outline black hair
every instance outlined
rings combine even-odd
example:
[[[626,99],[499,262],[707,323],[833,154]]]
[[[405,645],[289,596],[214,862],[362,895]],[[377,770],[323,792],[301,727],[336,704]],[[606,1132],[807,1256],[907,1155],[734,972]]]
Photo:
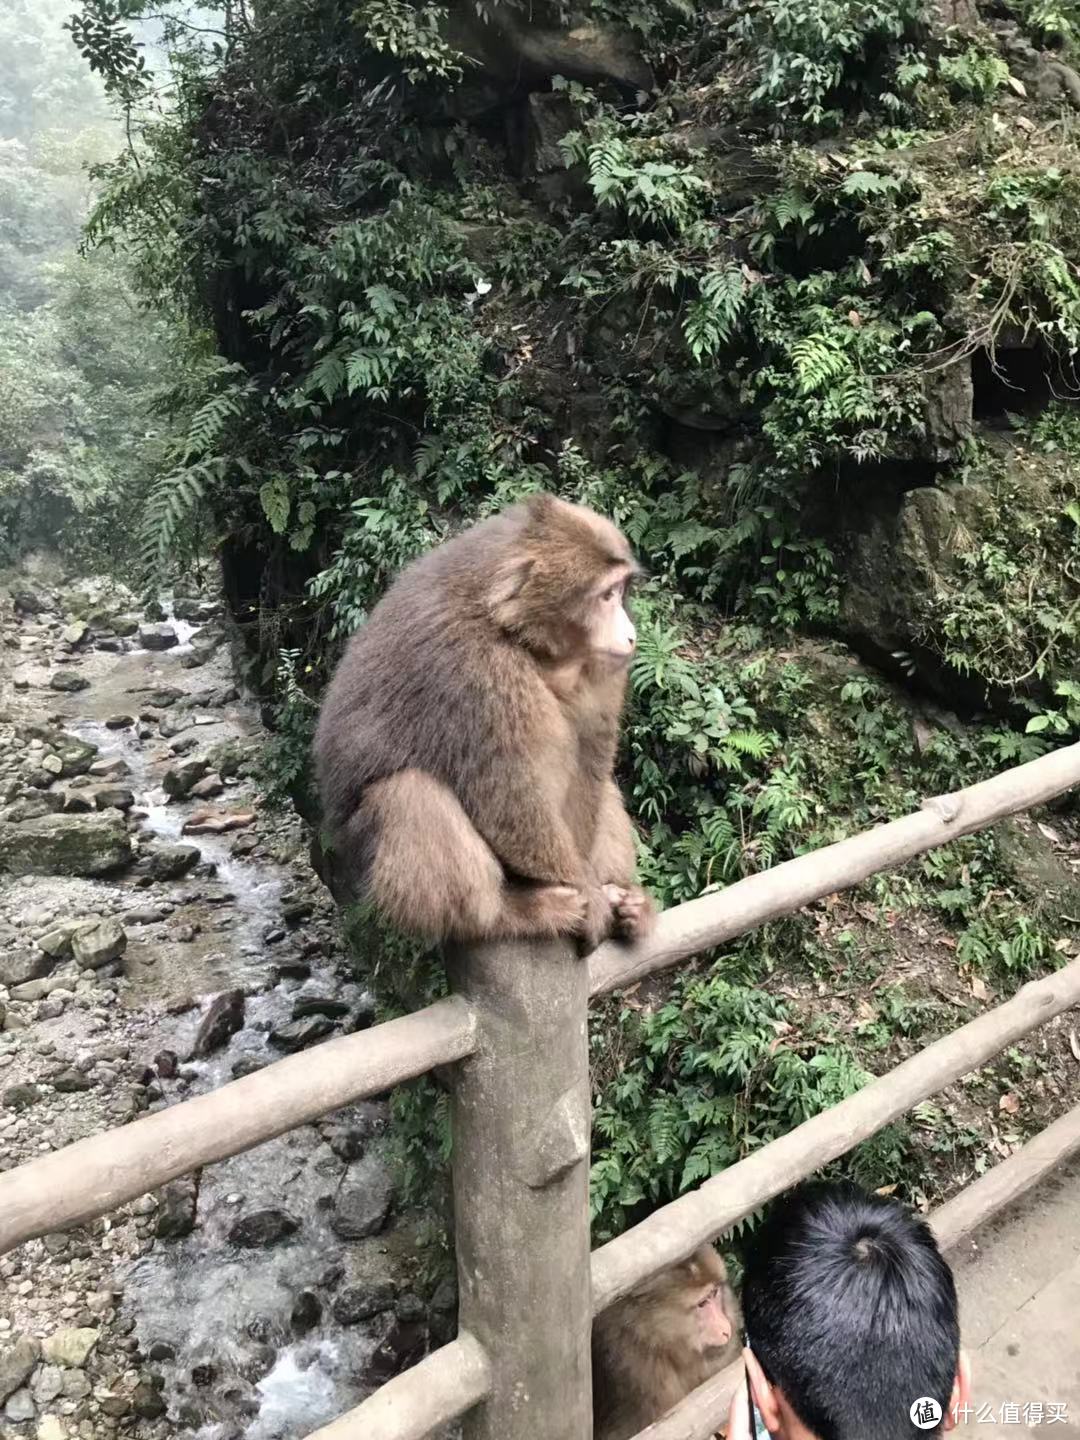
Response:
[[[927,1225],[895,1200],[865,1192],[848,1182],[801,1186],[775,1205],[750,1243],[743,1288],[743,1304],[749,1344],[770,1381],[779,1387],[799,1419],[821,1440],[908,1440],[931,1433],[914,1426],[909,1414],[914,1401],[928,1396],[947,1412],[959,1357],[958,1307],[954,1279]]]

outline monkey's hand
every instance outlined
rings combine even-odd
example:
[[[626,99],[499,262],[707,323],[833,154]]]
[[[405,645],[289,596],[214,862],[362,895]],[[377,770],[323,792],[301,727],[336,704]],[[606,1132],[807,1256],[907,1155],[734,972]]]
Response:
[[[638,886],[624,887],[609,884],[604,888],[613,912],[612,933],[615,938],[627,943],[635,943],[645,938],[654,928],[656,917],[655,906],[650,896]]]
[[[560,936],[577,937],[581,932],[585,917],[586,906],[584,893],[578,887],[567,885],[545,885],[525,887],[512,887],[507,895],[508,907],[513,918],[511,933],[524,936],[551,937]]]
[[[583,916],[577,932],[580,953],[584,956],[592,952],[601,943],[612,935],[615,922],[614,908],[609,891],[612,887],[588,885],[580,892],[583,905]]]

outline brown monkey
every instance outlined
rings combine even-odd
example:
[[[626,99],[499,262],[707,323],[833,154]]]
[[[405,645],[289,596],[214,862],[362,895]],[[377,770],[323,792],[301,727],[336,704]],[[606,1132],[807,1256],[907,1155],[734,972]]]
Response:
[[[632,941],[645,933],[654,913],[648,897],[634,885],[634,834],[612,774],[620,713],[636,634],[623,603],[637,567],[618,528],[593,512],[547,495],[538,495],[466,531],[407,566],[351,641],[326,694],[314,744],[318,781],[340,878],[355,896],[370,900],[395,927],[437,940],[573,935],[588,949],[610,934]]]
[[[654,1422],[741,1353],[741,1316],[723,1261],[711,1245],[702,1246],[689,1260],[660,1274],[597,1317],[593,1324],[592,1345],[594,1413],[594,1440],[627,1440]]]

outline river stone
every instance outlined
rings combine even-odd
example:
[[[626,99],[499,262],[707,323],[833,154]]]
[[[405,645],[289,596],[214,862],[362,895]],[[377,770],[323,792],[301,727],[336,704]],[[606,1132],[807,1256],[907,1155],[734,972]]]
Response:
[[[360,1239],[382,1232],[389,1215],[394,1193],[392,1176],[386,1164],[376,1155],[367,1155],[349,1169],[346,1186],[338,1193],[331,1219],[331,1227],[338,1236],[344,1239]]]
[[[48,1081],[57,1093],[66,1094],[73,1094],[85,1092],[92,1088],[92,1081],[80,1071],[70,1066],[62,1069]]]
[[[341,1019],[350,1012],[348,1003],[335,997],[312,993],[314,994],[301,994],[294,1003],[292,1018],[298,1020],[317,1015],[321,1015],[333,1019]]]
[[[73,693],[88,689],[91,682],[83,676],[70,669],[58,671],[52,674],[49,680],[49,687],[57,692]]]
[[[322,1305],[318,1297],[311,1290],[304,1290],[297,1296],[291,1311],[291,1326],[295,1333],[306,1334],[318,1325],[322,1315]]]
[[[46,754],[41,761],[41,769],[51,776],[56,777],[61,776],[63,769],[63,762],[60,756],[53,754]]]
[[[260,1210],[253,1211],[237,1220],[230,1229],[229,1238],[232,1243],[243,1248],[263,1248],[278,1243],[295,1233],[300,1227],[299,1221],[285,1211],[273,1207]]]
[[[85,621],[76,621],[66,626],[62,629],[60,637],[62,642],[72,647],[80,645],[87,638],[89,627]]]
[[[155,651],[163,651],[178,645],[178,636],[174,627],[165,623],[150,623],[139,626],[138,635],[139,643],[145,649]]]
[[[120,922],[112,918],[106,918],[77,932],[72,941],[73,954],[82,967],[88,969],[97,969],[120,958],[128,946],[126,932]]]
[[[311,1015],[303,1019],[293,1020],[272,1030],[269,1037],[272,1044],[278,1048],[290,1053],[301,1050],[330,1034],[335,1028],[334,1022],[323,1015]]]
[[[26,1389],[20,1389],[10,1396],[6,1403],[4,1413],[6,1418],[14,1423],[24,1423],[34,1420],[36,1413],[36,1408],[30,1391]]]
[[[99,1338],[100,1330],[89,1328],[65,1328],[44,1339],[41,1347],[43,1360],[66,1369],[80,1369],[84,1367]]]
[[[134,726],[136,722],[134,716],[124,713],[117,713],[108,717],[105,722],[106,727],[111,730],[118,730],[130,728]]]
[[[140,1381],[132,1393],[131,1402],[134,1413],[141,1418],[154,1421],[164,1416],[167,1408],[159,1390],[150,1381]]]
[[[155,1230],[159,1239],[178,1239],[190,1234],[195,1228],[197,1212],[198,1188],[197,1180],[191,1176],[185,1176],[169,1183],[161,1190]]]
[[[191,787],[191,793],[195,798],[206,799],[214,798],[223,793],[224,785],[220,776],[215,773],[210,773]]]
[[[0,873],[81,876],[98,876],[120,868],[131,860],[131,844],[122,816],[112,812],[91,815],[54,814],[18,823],[0,822]]]
[[[21,950],[5,951],[0,947],[0,985],[12,989],[19,985],[47,976],[55,963],[49,954],[27,949]]]
[[[13,608],[16,614],[33,615],[40,614],[48,608],[48,602],[32,591],[24,589],[13,593]]]
[[[191,1050],[191,1058],[205,1057],[227,1045],[231,1037],[243,1028],[245,1016],[245,998],[243,990],[235,989],[216,996],[211,1000],[199,1028]]]
[[[207,774],[210,766],[205,758],[193,757],[184,760],[166,770],[162,782],[162,788],[169,797],[175,799],[185,797],[195,784]]]
[[[124,811],[133,807],[135,800],[133,791],[125,786],[113,785],[103,785],[95,788],[93,792],[94,804],[99,811],[114,809]]]
[[[134,636],[139,631],[139,621],[137,615],[123,614],[112,618],[111,627],[116,635],[123,638]]]
[[[343,1326],[351,1326],[392,1310],[395,1305],[396,1295],[395,1288],[390,1282],[371,1282],[352,1285],[341,1291],[334,1299],[333,1312],[335,1320]]]
[[[180,844],[160,845],[152,850],[149,857],[150,873],[152,878],[157,881],[165,881],[178,878],[190,871],[200,861],[201,853],[197,846]]]
[[[116,781],[130,773],[130,768],[125,760],[121,757],[96,759],[90,766],[88,772],[90,776],[101,780]]]
[[[10,1087],[3,1092],[3,1104],[5,1108],[18,1112],[28,1109],[41,1098],[41,1093],[38,1087],[31,1082],[24,1082]]]
[[[41,1348],[37,1340],[28,1336],[18,1336],[0,1348],[0,1401],[6,1400],[11,1394],[25,1385],[40,1358]]]
[[[45,1415],[39,1422],[36,1432],[36,1440],[67,1440],[68,1431],[63,1422],[57,1417],[53,1415]],[[106,1403],[103,1399],[101,1408],[105,1409]]]
[[[63,765],[62,773],[64,777],[70,777],[87,772],[98,753],[98,747],[64,731],[45,726],[29,726],[23,731],[27,738],[41,740],[50,752],[59,756]]]
[[[57,1399],[61,1395],[63,1386],[63,1373],[59,1367],[51,1365],[43,1365],[37,1371],[34,1377],[32,1386],[33,1396],[38,1404],[46,1405]]]

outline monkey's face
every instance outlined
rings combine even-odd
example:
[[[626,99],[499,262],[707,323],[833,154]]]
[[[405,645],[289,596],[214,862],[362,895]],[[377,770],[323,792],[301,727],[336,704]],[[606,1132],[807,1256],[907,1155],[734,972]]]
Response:
[[[732,1337],[732,1323],[724,1307],[724,1286],[715,1284],[699,1289],[692,1298],[698,1347],[702,1353],[726,1346]]]
[[[593,655],[614,664],[627,663],[634,652],[636,641],[636,631],[627,609],[627,598],[631,575],[628,568],[621,568],[604,578],[602,585],[590,598],[586,623],[589,648]]]

